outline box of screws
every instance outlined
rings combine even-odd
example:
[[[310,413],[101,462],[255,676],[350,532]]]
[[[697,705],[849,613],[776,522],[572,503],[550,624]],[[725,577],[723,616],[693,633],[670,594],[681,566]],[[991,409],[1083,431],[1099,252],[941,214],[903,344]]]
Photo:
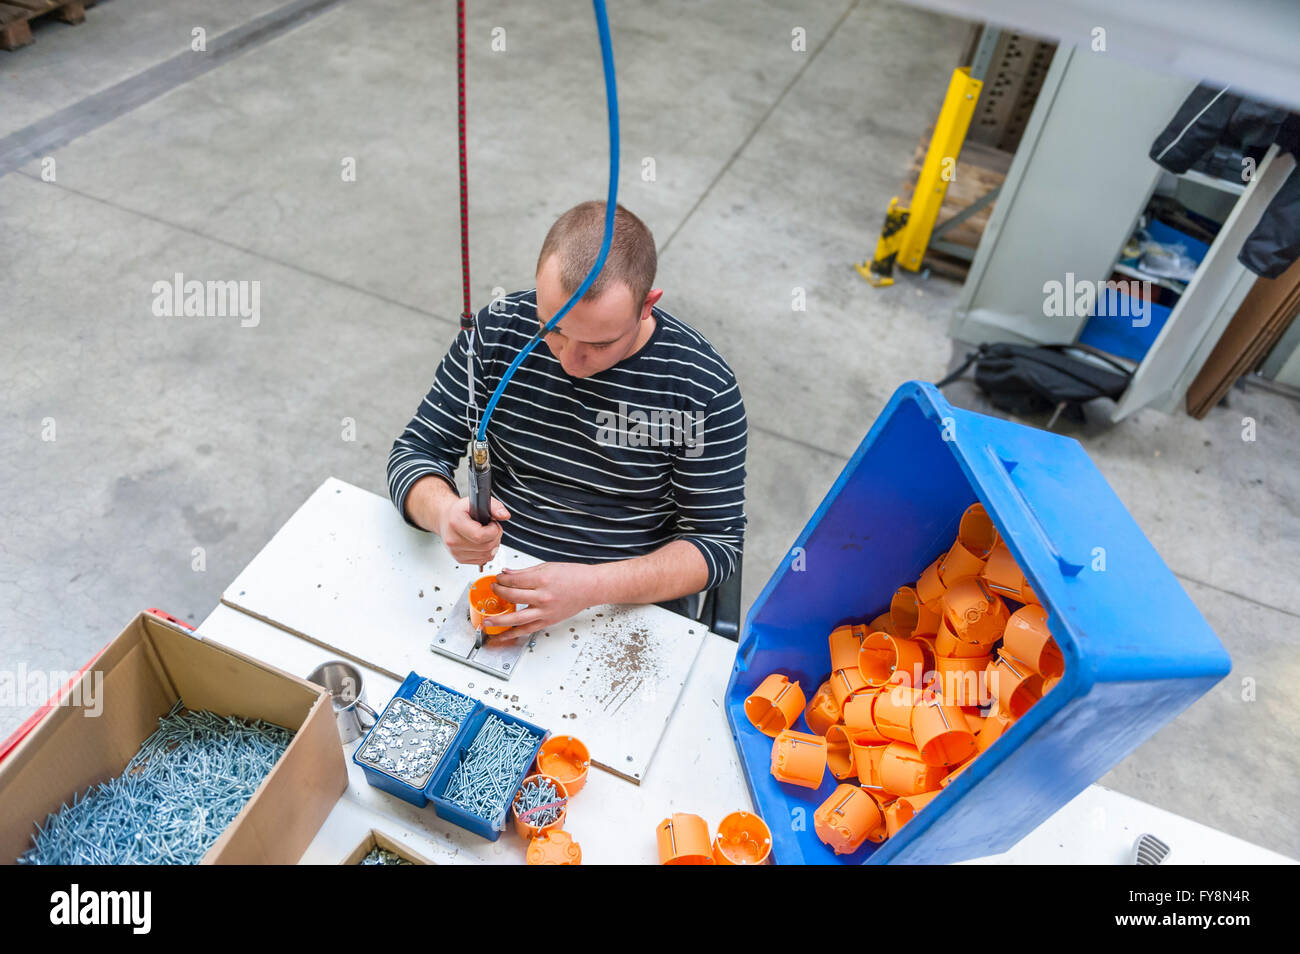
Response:
[[[445,759],[429,789],[429,797],[438,816],[490,840],[497,840],[505,826],[509,808],[547,733],[544,729],[489,706],[484,706],[469,717],[452,751]]]
[[[338,865],[361,866],[402,865],[429,865],[434,863],[403,843],[399,842],[377,829],[370,829],[362,840],[345,856],[339,860]]]
[[[481,703],[465,694],[412,671],[406,678],[394,695],[409,700],[434,714],[463,725],[472,714],[482,707]]]
[[[198,864],[252,796],[286,750],[294,731],[259,720],[248,720],[204,710],[190,710],[178,699],[121,773],[77,794],[36,828],[30,847],[16,858],[18,864],[67,865]]]
[[[370,784],[418,806],[426,805],[427,798],[424,790],[459,731],[459,724],[427,710],[406,699],[394,696],[353,755],[354,761],[363,768]]]

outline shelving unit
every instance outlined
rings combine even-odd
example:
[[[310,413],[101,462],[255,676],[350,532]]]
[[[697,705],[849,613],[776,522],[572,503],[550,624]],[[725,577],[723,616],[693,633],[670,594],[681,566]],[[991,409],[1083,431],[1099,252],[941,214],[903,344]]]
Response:
[[[1192,168],[1178,176],[1184,180],[1206,186],[1236,195],[1242,195],[1246,191],[1247,185],[1245,181],[1237,182],[1208,175]]]
[[[1117,262],[1112,271],[1126,277],[1144,281],[1149,281],[1154,284],[1180,294],[1185,291],[1187,284],[1176,280],[1151,275],[1137,268]]]
[[[1092,314],[1046,315],[1045,284],[1067,279],[1104,283],[1114,272],[1164,287],[1181,295],[1136,369],[1131,384],[1111,413],[1117,421],[1147,406],[1170,412],[1180,406],[1188,388],[1256,278],[1235,260],[1245,239],[1296,162],[1272,147],[1249,181],[1241,184],[1196,172],[1180,177],[1187,182],[1219,191],[1232,199],[1222,227],[1188,284],[1148,276],[1118,261],[1122,250],[1154,192],[1163,170],[1148,158],[1149,147],[1196,84],[1188,79],[1166,75],[1065,45],[1057,51],[962,290],[950,327],[951,337],[968,344],[1003,341],[1031,344],[1074,343]]]

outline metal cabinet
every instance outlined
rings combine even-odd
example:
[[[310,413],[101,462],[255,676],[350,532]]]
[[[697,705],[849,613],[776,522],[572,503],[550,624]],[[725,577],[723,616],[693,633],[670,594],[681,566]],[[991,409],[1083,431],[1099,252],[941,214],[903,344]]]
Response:
[[[1122,248],[1150,198],[1162,170],[1147,157],[1152,142],[1196,84],[1189,79],[1162,74],[1083,49],[1062,47],[1055,57],[971,267],[950,326],[950,335],[963,342],[1012,341],[1047,344],[1075,342],[1090,313],[1048,316],[1046,306],[1048,282],[1103,282],[1110,278]],[[1291,156],[1271,151],[1241,194],[1197,272],[1136,370],[1130,387],[1112,412],[1116,421],[1148,405],[1168,411],[1175,408],[1256,277],[1235,261],[1243,241],[1295,163]]]

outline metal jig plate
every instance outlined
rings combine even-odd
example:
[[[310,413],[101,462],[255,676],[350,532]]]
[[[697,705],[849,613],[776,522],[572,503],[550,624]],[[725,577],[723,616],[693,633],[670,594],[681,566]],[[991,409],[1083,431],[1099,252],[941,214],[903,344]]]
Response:
[[[432,651],[449,657],[505,680],[509,680],[517,668],[520,658],[528,649],[532,641],[531,637],[507,641],[486,636],[480,649],[474,649],[477,634],[469,620],[468,585],[461,593],[430,645]]]

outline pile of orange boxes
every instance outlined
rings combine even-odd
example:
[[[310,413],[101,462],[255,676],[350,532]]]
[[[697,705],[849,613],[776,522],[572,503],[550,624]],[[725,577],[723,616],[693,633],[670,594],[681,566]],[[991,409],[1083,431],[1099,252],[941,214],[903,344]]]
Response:
[[[590,762],[588,748],[574,736],[550,736],[539,749],[536,758],[537,772],[526,777],[515,797],[511,810],[517,832],[529,843],[525,858],[527,865],[581,865],[581,847],[564,828],[569,800],[585,786]],[[541,808],[559,807],[554,821],[543,825],[530,822],[528,815],[542,809],[520,812],[520,803],[524,785],[535,780],[544,780],[551,783],[557,795],[558,806],[545,806]]]
[[[660,865],[763,865],[771,853],[771,834],[763,819],[749,812],[737,811],[725,816],[719,824],[716,838],[710,840],[708,822],[701,816],[689,813],[676,813],[658,823],[656,833]]]
[[[1061,679],[1065,659],[1048,630],[1046,613],[980,503],[963,513],[956,542],[924,571],[914,586],[903,586],[895,592],[888,611],[866,624],[839,626],[829,636],[830,676],[807,701],[799,684],[778,673],[770,674],[745,701],[745,713],[755,727],[773,738],[771,772],[781,782],[817,789],[827,770],[841,783],[813,815],[816,835],[839,855],[856,851],[867,841],[880,842],[893,835]],[[801,713],[810,732],[792,729]]]

